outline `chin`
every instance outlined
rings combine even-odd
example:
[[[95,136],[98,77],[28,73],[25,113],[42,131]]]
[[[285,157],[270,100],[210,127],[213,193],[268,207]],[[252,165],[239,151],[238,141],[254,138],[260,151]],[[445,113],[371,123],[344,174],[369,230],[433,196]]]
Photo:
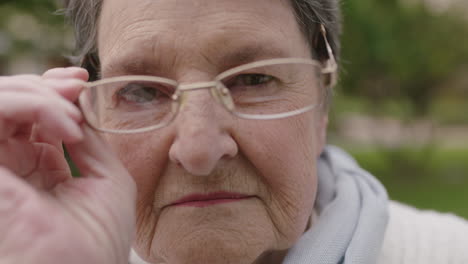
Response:
[[[260,255],[262,250],[253,246],[249,247],[249,245],[244,242],[236,240],[236,241],[215,235],[211,235],[207,234],[205,238],[195,240],[188,243],[182,243],[176,247],[172,248],[164,258],[166,263],[175,264],[231,264],[254,263],[256,258]]]
[[[276,241],[271,222],[267,221],[267,215],[257,208],[251,202],[251,206],[231,205],[219,206],[203,209],[185,208],[170,210],[160,216],[151,246],[151,255],[155,257],[149,262],[154,263],[187,264],[233,264],[254,263],[261,255],[275,247]]]

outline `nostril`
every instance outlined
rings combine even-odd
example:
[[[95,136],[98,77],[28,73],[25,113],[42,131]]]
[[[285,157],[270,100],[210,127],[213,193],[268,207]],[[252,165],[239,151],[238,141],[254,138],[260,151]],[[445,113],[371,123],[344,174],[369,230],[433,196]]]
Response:
[[[225,150],[223,155],[222,158],[234,158],[238,153],[238,147],[237,143],[231,135],[226,135],[226,140],[222,143],[224,143],[223,149]]]
[[[197,143],[198,147],[196,147],[192,144],[188,143],[183,144],[183,143],[178,142],[176,146],[172,149],[171,148],[170,157],[171,161],[175,163],[176,165],[181,167],[191,174],[200,176],[207,175],[213,170],[221,157],[224,156],[220,151],[216,151],[212,146],[203,146],[203,147],[198,144]]]
[[[175,139],[169,151],[169,157],[171,161],[193,175],[197,175],[201,176],[208,175],[215,169],[220,160],[234,157],[237,153],[237,146],[231,136],[223,133],[183,133]]]
[[[218,111],[211,99],[210,94],[204,91],[191,94],[190,100],[186,102],[186,108],[180,113],[175,123],[176,134],[169,151],[169,157],[171,161],[193,175],[209,175],[216,167],[221,159],[234,157],[237,153],[237,145],[229,132],[231,123],[229,118],[226,118],[226,113]]]

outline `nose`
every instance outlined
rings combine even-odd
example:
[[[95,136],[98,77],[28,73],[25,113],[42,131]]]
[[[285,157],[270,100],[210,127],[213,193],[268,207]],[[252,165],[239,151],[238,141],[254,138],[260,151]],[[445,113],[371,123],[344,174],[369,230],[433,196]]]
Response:
[[[176,131],[176,135],[169,151],[169,156],[170,160],[183,168],[192,175],[202,176],[209,175],[221,160],[235,157],[238,152],[238,146],[232,136],[230,126],[231,119],[228,113],[224,112],[220,105],[215,103],[207,88],[190,92],[186,94],[187,98],[175,121]]]

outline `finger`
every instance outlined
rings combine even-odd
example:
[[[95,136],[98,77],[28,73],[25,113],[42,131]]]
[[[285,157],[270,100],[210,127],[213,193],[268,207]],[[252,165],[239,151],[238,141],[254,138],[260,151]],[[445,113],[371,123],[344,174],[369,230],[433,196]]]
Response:
[[[64,75],[60,78],[45,78],[35,75],[18,75],[10,77],[0,77],[0,89],[5,90],[9,90],[14,89],[15,91],[30,92],[38,91],[40,92],[60,95],[72,102],[75,102],[87,79],[87,72],[79,74],[84,70],[80,68],[76,68],[82,70],[76,71],[71,71],[72,74]],[[64,73],[67,73],[66,69]]]
[[[134,180],[129,174],[116,155],[111,149],[97,133],[85,124],[82,124],[82,128],[84,136],[83,140],[75,144],[66,144],[67,151],[75,164],[80,171],[81,175],[85,177],[99,178],[103,178],[113,183],[113,190],[120,193],[122,192],[132,195],[136,195],[136,188]]]
[[[72,200],[78,201],[93,205],[100,210],[94,213],[99,214],[104,221],[107,230],[115,230],[109,233],[110,237],[109,241],[118,241],[117,248],[130,248],[133,239],[136,215],[136,185],[133,179],[107,144],[90,128],[87,125],[83,124],[82,128],[84,132],[84,140],[75,144],[66,144],[68,152],[80,171],[83,178],[75,179],[71,181],[74,185],[82,190],[86,190],[86,195]]]
[[[69,100],[73,102],[77,100],[79,94],[84,86],[83,83],[89,80],[89,73],[84,68],[74,67],[70,67],[68,68],[57,68],[49,70],[41,76],[47,81],[51,81],[51,84],[56,91],[63,96]],[[72,83],[71,79],[77,83]],[[69,82],[66,84],[60,82]]]
[[[57,140],[57,138],[62,139],[66,142],[76,142],[82,139],[83,136],[81,130],[76,121],[69,117],[66,113],[65,109],[61,108],[60,104],[50,99],[46,99],[30,94],[4,93],[0,97],[0,112],[4,120],[12,121],[19,125],[30,124],[38,124],[41,128],[39,133],[46,138],[49,139]]]
[[[27,140],[31,139],[32,132],[33,128],[33,126],[29,124],[24,125],[20,124],[16,124],[15,122],[4,119],[0,119],[0,143],[1,143],[13,137],[16,139],[21,140]]]
[[[76,102],[81,92],[85,86],[86,83],[84,81],[76,79],[46,79],[45,81],[46,85],[50,87],[57,93],[66,99],[71,102]]]
[[[36,124],[31,127],[31,131],[29,139],[30,142],[41,143],[46,143],[54,147],[63,154],[64,152],[62,139],[59,137],[52,137],[42,136],[47,133],[42,132],[44,129],[40,127],[42,126]],[[21,134],[17,132],[15,135],[15,138],[20,138]]]
[[[6,89],[7,88],[13,88],[18,91],[33,91],[38,89],[42,91],[47,91],[59,94],[72,102],[76,101],[77,98],[84,85],[88,79],[88,74],[86,70],[78,67],[73,67],[69,68],[57,68],[47,71],[43,76],[31,75],[18,75],[11,77],[0,77],[0,88]],[[30,85],[25,85],[25,82],[29,82]]]
[[[24,125],[25,124],[17,124],[16,122],[8,120],[2,118],[1,120],[0,118],[0,143],[4,142],[9,139],[13,137],[18,140],[29,140],[31,137],[32,129],[32,125],[28,124]]]
[[[51,69],[45,72],[42,76],[43,78],[48,79],[69,79],[69,78],[82,80],[83,81],[88,81],[89,77],[89,75],[86,69],[78,67],[70,67],[66,68],[57,68]]]
[[[64,89],[74,89],[73,93],[78,94],[82,86],[82,82],[78,80],[70,80],[60,84],[52,82],[48,83],[39,78],[39,80],[33,76],[27,77],[14,77],[4,78],[0,79],[0,96],[4,98],[6,96],[5,92],[16,93],[24,93],[40,95],[44,96],[46,98],[50,98],[55,99],[66,109],[68,114],[76,120],[80,122],[82,117],[80,111],[71,101],[73,100],[63,100],[63,97],[58,94],[56,90],[54,90],[53,86],[62,86],[67,87]],[[75,95],[76,98],[79,95]]]
[[[95,177],[108,177],[108,171],[115,170],[122,170],[126,172],[126,170],[110,147],[104,141],[95,131],[85,124],[81,125],[84,137],[82,141],[74,144],[66,144],[66,147],[72,159],[80,170],[82,174],[88,174]]]
[[[82,116],[80,111],[75,105],[68,101],[63,99],[63,98],[50,95],[44,95],[32,93],[21,93],[10,91],[0,91],[0,103],[1,101],[0,110],[0,118],[10,119],[14,122],[16,112],[30,112],[31,108],[35,108],[36,112],[41,107],[48,108],[65,114],[77,122],[82,122]],[[25,100],[31,100],[29,102]]]
[[[34,144],[35,153],[39,154],[39,158],[40,160],[34,168],[36,173],[29,173],[25,179],[29,182],[28,183],[37,189],[44,190],[49,190],[53,189],[56,185],[72,178],[70,168],[64,156],[63,149],[60,145],[60,147],[54,146],[50,144]]]

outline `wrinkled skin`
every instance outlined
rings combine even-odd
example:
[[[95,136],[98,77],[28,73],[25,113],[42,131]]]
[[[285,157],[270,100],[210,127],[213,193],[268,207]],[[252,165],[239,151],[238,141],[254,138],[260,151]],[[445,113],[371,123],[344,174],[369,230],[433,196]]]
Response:
[[[88,75],[81,68],[50,70],[42,76],[16,76],[0,78],[0,235],[0,263],[126,263],[132,241],[139,255],[149,262],[178,264],[189,263],[280,263],[287,249],[293,245],[308,226],[316,194],[316,162],[325,142],[326,114],[316,111],[285,119],[265,121],[243,120],[230,115],[212,99],[208,90],[191,91],[183,108],[173,123],[167,127],[147,133],[122,136],[107,134],[102,135],[107,143],[82,123],[82,116],[73,104]],[[256,60],[277,57],[297,57],[310,58],[309,48],[300,31],[288,1],[284,0],[133,0],[105,0],[99,27],[99,48],[103,77],[132,74],[158,75],[175,79],[181,83],[210,81],[217,74],[231,67]],[[202,207],[174,206],[176,200],[194,193],[211,193],[221,191],[249,195],[248,199]],[[62,141],[85,177],[72,180],[63,156]],[[132,239],[136,220],[136,240]]]
[[[42,76],[29,75],[6,77],[0,77],[0,255],[0,263],[49,263],[106,263],[125,263],[134,231],[134,204],[136,193],[135,183],[126,170],[101,139],[87,127],[80,125],[82,119],[80,111],[71,102],[75,101],[88,75],[85,70],[76,68],[50,70]],[[63,154],[62,141],[66,144],[70,153],[83,174],[83,178],[73,179]]]
[[[280,263],[286,249],[291,247],[305,230],[311,214],[316,192],[316,160],[322,150],[325,136],[326,115],[317,111],[290,118],[270,121],[254,121],[235,118],[214,101],[208,90],[190,91],[183,108],[173,123],[169,126],[149,133],[129,135],[104,135],[137,182],[138,188],[137,211],[137,239],[133,245],[141,257],[152,263]],[[181,83],[210,81],[219,73],[239,64],[276,57],[294,57],[311,58],[309,48],[300,31],[288,1],[278,0],[216,0],[134,0],[105,0],[103,7],[99,30],[99,48],[103,77],[126,75],[154,75],[174,79]],[[174,201],[194,193],[211,193],[220,191],[235,192],[254,197],[244,200],[200,208],[173,206]]]

